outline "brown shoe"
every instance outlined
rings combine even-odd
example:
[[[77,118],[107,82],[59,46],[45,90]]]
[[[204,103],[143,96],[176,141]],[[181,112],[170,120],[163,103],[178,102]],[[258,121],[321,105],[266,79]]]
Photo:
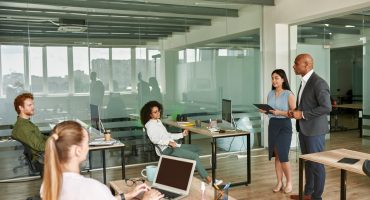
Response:
[[[299,200],[299,195],[290,195],[290,199]],[[304,198],[302,199],[307,200],[311,200],[311,195],[304,195]]]

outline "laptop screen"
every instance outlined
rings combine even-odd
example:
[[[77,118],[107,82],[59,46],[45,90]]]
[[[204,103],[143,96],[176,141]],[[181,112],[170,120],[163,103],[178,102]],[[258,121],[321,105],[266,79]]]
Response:
[[[157,176],[155,182],[163,185],[168,186],[182,190],[187,190],[190,177],[191,176],[193,175],[193,163],[170,158],[162,156],[161,159],[160,165],[158,168]]]

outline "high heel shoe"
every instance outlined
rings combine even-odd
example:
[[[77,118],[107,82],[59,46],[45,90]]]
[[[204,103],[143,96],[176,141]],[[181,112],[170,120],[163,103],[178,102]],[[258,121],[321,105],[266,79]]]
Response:
[[[281,184],[280,187],[278,185],[274,188],[271,190],[275,193],[280,192],[283,188],[283,184]]]
[[[292,186],[288,187],[287,185],[284,189],[284,193],[287,194],[292,192]]]

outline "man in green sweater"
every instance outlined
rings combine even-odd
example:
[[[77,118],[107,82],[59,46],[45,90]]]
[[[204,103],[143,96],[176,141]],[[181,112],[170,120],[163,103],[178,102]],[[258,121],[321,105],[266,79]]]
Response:
[[[18,115],[17,120],[13,128],[12,137],[17,140],[22,142],[27,145],[32,149],[33,160],[37,160],[42,163],[44,161],[37,156],[45,151],[45,143],[48,137],[42,134],[37,126],[30,121],[30,117],[34,115],[34,96],[30,93],[24,93],[17,96],[14,101],[14,106],[16,111]]]

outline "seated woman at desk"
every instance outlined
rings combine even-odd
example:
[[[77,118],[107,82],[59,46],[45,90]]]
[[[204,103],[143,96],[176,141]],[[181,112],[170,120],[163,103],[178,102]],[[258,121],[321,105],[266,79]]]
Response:
[[[188,130],[185,130],[181,133],[176,134],[167,132],[166,128],[165,128],[160,119],[161,117],[161,112],[163,112],[163,107],[159,102],[155,101],[150,101],[144,105],[140,112],[141,123],[145,126],[148,136],[152,143],[159,146],[162,154],[171,156],[184,158],[194,160],[196,161],[196,168],[200,175],[207,182],[211,184],[212,180],[205,169],[202,165],[199,159],[199,155],[196,153],[199,151],[199,147],[195,145],[189,144],[179,144],[174,141],[184,137],[188,135]],[[219,179],[215,184],[222,183]]]
[[[80,164],[85,160],[89,150],[88,141],[88,133],[80,124],[74,121],[65,121],[55,126],[50,137],[49,138],[46,143],[45,152],[44,173],[43,182],[40,192],[42,199],[47,200],[67,200],[94,199],[99,200],[103,199],[110,200],[133,199],[142,194],[144,200],[160,200],[163,196],[158,191],[152,190],[145,184],[138,185],[134,190],[128,193],[115,196],[113,196],[107,187],[101,183],[91,178],[86,178],[80,174]]]

